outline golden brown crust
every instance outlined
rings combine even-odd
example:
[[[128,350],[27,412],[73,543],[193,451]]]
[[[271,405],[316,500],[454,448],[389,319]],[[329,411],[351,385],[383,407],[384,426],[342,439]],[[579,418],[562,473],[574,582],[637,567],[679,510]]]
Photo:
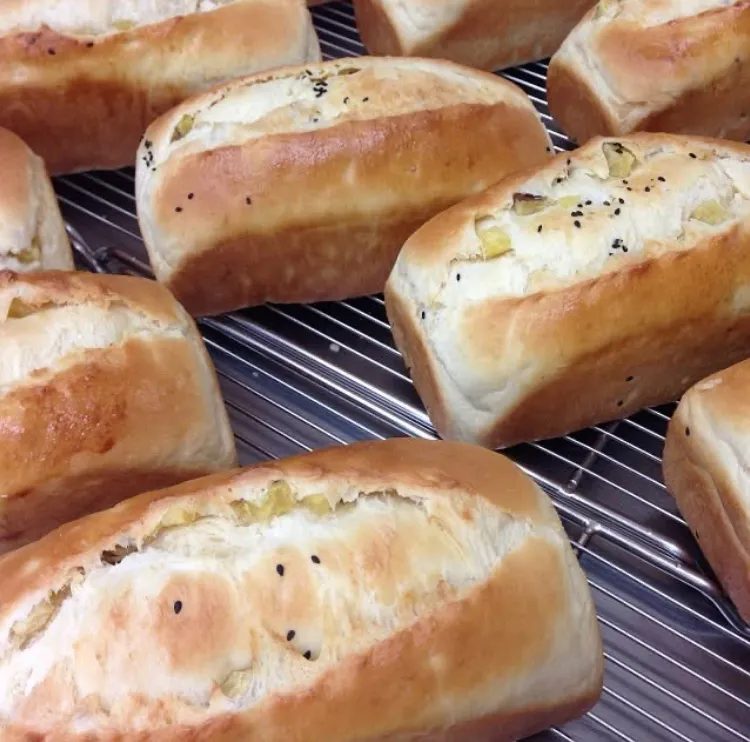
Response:
[[[645,406],[669,402],[705,375],[745,358],[750,347],[750,316],[743,309],[745,288],[750,282],[750,225],[744,216],[703,237],[695,247],[682,249],[682,242],[654,236],[653,246],[644,248],[646,256],[629,253],[601,267],[601,273],[567,283],[540,270],[523,296],[506,295],[485,286],[486,278],[473,291],[464,273],[458,292],[432,306],[435,287],[454,281],[464,262],[465,236],[477,217],[498,210],[509,194],[552,178],[569,155],[563,155],[542,171],[517,174],[480,196],[467,200],[428,223],[407,243],[386,289],[386,304],[397,344],[406,358],[416,386],[440,435],[496,447],[556,436],[601,422],[626,416]],[[747,161],[750,148],[707,140],[637,135],[619,141],[645,149],[667,143],[688,160],[690,150],[703,154],[706,148]],[[652,196],[636,195],[637,188],[623,187],[623,205],[615,204],[621,221],[631,212],[633,223],[621,222],[622,234],[634,234],[630,224],[649,218],[648,209],[631,211]],[[586,248],[592,256],[601,226],[586,226],[584,215],[571,217],[563,213],[566,230],[575,218],[592,233]],[[603,143],[594,139],[572,157],[572,168],[581,167]],[[682,188],[676,175],[664,180],[680,193]],[[618,217],[603,219],[604,231]],[[659,185],[655,172],[649,191]],[[565,264],[564,275],[577,274]],[[640,183],[635,173],[629,182]]]
[[[367,650],[344,655],[303,686],[266,695],[250,707],[184,722],[187,717],[166,702],[145,731],[126,726],[92,727],[85,737],[88,742],[192,740],[205,739],[230,741],[261,738],[266,742],[302,742],[367,740],[389,742],[408,734],[429,740],[464,740],[469,732],[478,739],[512,741],[585,712],[598,698],[602,681],[601,645],[586,585],[548,500],[516,467],[500,456],[465,445],[408,440],[396,440],[332,449],[209,478],[132,499],[111,510],[68,525],[39,542],[0,559],[0,614],[4,620],[17,604],[40,589],[52,589],[73,567],[95,562],[99,553],[127,535],[138,540],[151,531],[169,508],[218,508],[249,488],[280,479],[319,490],[345,483],[364,492],[396,488],[400,495],[429,502],[479,496],[515,518],[528,519],[530,531],[523,542],[501,558],[488,577],[453,600],[443,601],[403,630],[396,631]],[[42,719],[39,706],[21,709],[9,734],[43,732],[50,742],[84,740],[63,723],[52,725],[61,687],[53,679],[45,690],[49,716]],[[188,570],[182,592],[194,587],[186,606],[220,597]],[[205,607],[203,632],[214,637],[223,636],[227,617]],[[337,575],[335,545],[322,561]],[[141,719],[150,698],[132,706]],[[465,518],[471,520],[473,507],[467,500]],[[115,642],[114,635],[103,638],[102,648]],[[176,620],[165,616],[172,637]],[[171,712],[174,726],[165,726],[165,715]],[[387,574],[386,563],[374,572]],[[221,585],[217,574],[211,584]]]
[[[438,0],[404,3],[397,0],[355,0],[354,4],[359,32],[369,53],[379,55],[421,56],[446,59],[482,69],[495,70],[547,57],[556,51],[567,34],[596,0],[574,0],[562,3],[557,0],[546,0],[530,3],[526,0],[509,0],[499,3],[494,0],[468,0],[461,6]]]
[[[716,137],[744,141],[750,136],[750,100],[744,93],[750,82],[750,3],[742,0],[729,4],[716,2],[714,7],[695,14],[682,15],[678,1],[673,2],[676,17],[666,22],[658,20],[663,8],[646,0],[639,0],[627,7],[627,12],[598,20],[596,10],[592,10],[572,33],[551,61],[548,82],[549,110],[570,136],[581,143],[596,135],[621,135],[636,131],[665,132]]]
[[[50,531],[57,525],[152,487],[170,484],[234,464],[234,447],[211,363],[193,324],[170,295],[155,282],[122,277],[50,272],[23,276],[0,271],[0,306],[12,315],[0,325],[0,345],[3,349],[2,371],[9,374],[0,403],[0,551],[8,550]],[[102,311],[91,327],[77,326],[81,314],[61,316],[84,306],[86,312]],[[46,332],[58,333],[61,343],[50,352],[43,350]],[[36,352],[43,353],[20,377],[13,370],[16,363],[25,363]],[[108,321],[116,328],[108,342],[97,334]],[[19,300],[31,317],[16,319],[12,313]]]
[[[16,33],[0,38],[0,125],[18,133],[45,161],[53,174],[90,169],[114,168],[133,164],[139,141],[150,122],[192,94],[228,78],[286,64],[318,60],[317,43],[311,43],[312,26],[308,11],[301,0],[239,0],[212,11],[192,14],[100,37],[69,36],[45,27],[35,31]]]
[[[750,411],[750,363],[745,361],[695,384],[683,397],[670,424],[664,451],[664,480],[711,566],[744,619],[750,621],[750,510],[746,477],[747,422]]]
[[[532,107],[518,90],[481,73],[469,72],[466,94],[438,108],[426,110],[415,79],[424,71],[386,60],[356,61],[361,67],[393,67],[399,77],[398,87],[414,96],[413,111],[397,115],[387,115],[388,98],[399,104],[399,89],[386,78],[364,96],[387,112],[374,118],[357,117],[310,131],[282,132],[250,137],[243,143],[174,155],[149,175],[148,164],[139,161],[139,217],[156,274],[193,315],[214,314],[264,302],[313,302],[381,292],[400,247],[410,234],[434,214],[516,170],[548,159],[548,138]],[[156,149],[170,135],[175,115],[158,120],[147,134]],[[464,74],[461,69],[445,63],[413,61],[439,73]],[[491,93],[470,92],[478,79]]]

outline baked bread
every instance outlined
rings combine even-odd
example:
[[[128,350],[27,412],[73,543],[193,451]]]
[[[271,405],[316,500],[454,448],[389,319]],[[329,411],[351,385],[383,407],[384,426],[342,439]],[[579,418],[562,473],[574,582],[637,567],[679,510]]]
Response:
[[[320,59],[319,45],[304,0],[128,0],[6,0],[0,9],[0,125],[15,131],[42,157],[53,174],[99,168],[114,168],[133,164],[138,144],[148,124],[180,101],[225,80],[286,64],[303,63]]]
[[[562,154],[547,166],[518,175],[436,217],[406,242],[386,288],[386,305],[396,339],[436,428],[442,435],[495,447],[555,436],[630,414],[645,406],[672,401],[697,380],[750,355],[750,146],[670,135],[638,134],[620,139],[595,139],[573,153]]]
[[[22,140],[8,130],[0,129],[0,236],[0,268],[23,272],[45,269],[74,270],[74,263],[72,252],[55,194],[43,161],[30,150]]]
[[[496,70],[548,57],[556,51],[569,32],[596,0],[451,0],[354,0],[358,30],[365,46],[371,54],[439,57],[486,70]]]
[[[193,315],[214,314],[266,302],[311,302],[380,293],[403,241],[432,215],[522,167],[539,164],[550,157],[551,142],[530,100],[520,89],[490,74],[435,60],[356,58],[282,70],[233,82],[182,104],[150,126],[139,153],[136,174],[136,196],[140,226],[156,277],[167,285]]]
[[[145,279],[62,272],[42,272],[22,275],[0,271],[0,553],[42,536],[61,523],[110,506],[131,495],[232,466],[235,462],[234,442],[211,363],[192,321],[163,287]]]
[[[570,136],[582,143],[597,135],[622,135],[635,131],[648,131],[710,136],[745,141],[750,137],[750,4],[745,0],[602,0],[576,27],[551,61],[548,77],[548,95],[550,111]]]
[[[585,579],[549,499],[507,459],[475,447],[404,439],[332,449],[208,478],[135,498],[111,510],[73,523],[0,561],[0,720],[4,740],[44,739],[50,742],[158,741],[369,742],[396,740],[509,742],[581,714],[595,703],[602,686],[602,651],[594,608]]]
[[[750,467],[750,361],[745,361],[695,384],[683,397],[669,426],[664,453],[664,479],[706,557],[745,621],[750,622],[750,498],[746,473]]]

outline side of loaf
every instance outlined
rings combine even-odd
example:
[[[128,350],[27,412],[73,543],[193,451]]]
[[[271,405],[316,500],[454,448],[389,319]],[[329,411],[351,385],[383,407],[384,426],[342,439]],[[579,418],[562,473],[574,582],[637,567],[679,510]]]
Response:
[[[265,302],[309,302],[340,299],[381,291],[403,241],[432,215],[521,168],[546,161],[552,144],[532,104],[521,90],[493,75],[436,60],[357,58],[278,70],[234,82],[186,102],[158,120],[148,130],[138,155],[136,192],[139,221],[155,275],[170,288],[192,315],[213,314]]]
[[[551,61],[548,78],[548,95],[550,111],[569,135],[581,143],[596,135],[623,135],[636,130],[710,136],[745,141],[750,137],[750,7],[746,0],[698,0],[688,3],[672,0],[656,3],[651,0],[602,0],[573,31]]]
[[[706,557],[745,621],[750,621],[750,483],[746,474],[750,468],[750,361],[745,361],[697,383],[684,395],[670,423],[664,451],[664,480]]]
[[[595,703],[601,690],[603,663],[600,635],[586,580],[548,498],[507,459],[472,446],[412,440],[396,440],[331,449],[212,477],[135,498],[111,510],[75,522],[0,561],[0,724],[13,739],[156,741],[261,739],[265,742],[371,742],[399,739],[512,741],[583,713]]]
[[[574,152],[562,154],[547,166],[512,177],[434,218],[407,241],[386,287],[386,306],[396,339],[434,423],[441,435],[496,447],[557,436],[601,422],[626,416],[645,406],[672,401],[698,379],[750,356],[750,146],[713,140],[638,133],[622,139],[596,139]]]
[[[568,33],[596,0],[474,0],[412,0],[406,3],[399,0],[354,0],[358,30],[369,53],[381,55],[421,56],[442,58],[486,70],[496,70],[548,57],[556,51]]]
[[[187,97],[233,77],[288,64],[319,61],[321,52],[304,0],[175,0],[158,4],[147,0],[83,2],[76,0],[12,0],[0,8],[0,125],[18,133],[46,162],[53,174],[134,164],[138,144],[149,123]]]
[[[110,506],[131,495],[235,465],[234,442],[211,362],[192,321],[163,287],[146,279],[59,272],[20,274],[0,271],[0,553],[39,537],[64,522]]]
[[[74,270],[74,263],[72,251],[54,191],[43,161],[18,137],[8,130],[0,129],[0,235],[0,269],[8,269],[20,272],[36,271],[41,269]]]

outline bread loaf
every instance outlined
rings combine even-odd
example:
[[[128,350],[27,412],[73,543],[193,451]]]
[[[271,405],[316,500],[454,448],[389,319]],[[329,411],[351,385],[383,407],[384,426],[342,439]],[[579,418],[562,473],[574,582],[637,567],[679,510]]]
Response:
[[[669,426],[664,455],[664,479],[705,555],[744,619],[750,623],[750,490],[746,473],[750,468],[750,361],[745,361],[695,384],[683,397]]]
[[[9,269],[19,272],[26,272],[45,269],[74,270],[73,255],[53,188],[43,162],[15,134],[0,128],[0,269]]]
[[[711,136],[744,141],[750,137],[750,4],[744,0],[602,0],[576,27],[551,61],[548,79],[549,110],[571,137],[582,143],[597,135],[622,135],[635,131],[649,131]]]
[[[596,0],[457,0],[354,0],[358,30],[370,54],[438,57],[487,70],[495,70],[548,57],[556,51],[568,33]]]
[[[113,509],[65,526],[41,541],[0,559],[0,722],[6,739],[106,741],[335,742],[402,740],[509,742],[583,713],[596,701],[602,685],[602,651],[595,613],[585,579],[548,498],[506,458],[477,448],[437,442],[395,440],[328,450],[208,478],[130,500]]]
[[[622,139],[594,139],[576,152],[561,154],[549,165],[512,177],[436,217],[409,239],[400,255],[386,288],[386,304],[397,341],[434,423],[441,435],[496,447],[550,437],[628,415],[645,406],[672,401],[697,380],[750,355],[750,146],[713,140],[638,133]]]
[[[53,174],[97,168],[113,168],[133,164],[137,146],[148,124],[175,104],[226,79],[287,64],[320,60],[319,46],[304,0],[127,0],[7,0],[0,9],[0,125],[17,132],[46,162]]]
[[[110,506],[130,495],[232,466],[235,462],[234,442],[211,363],[192,321],[168,292],[156,283],[142,279],[74,273],[48,272],[20,275],[7,271],[0,272],[0,553],[39,537],[64,521]]]
[[[434,214],[516,170],[548,160],[552,145],[530,101],[518,88],[494,76],[437,60],[356,58],[285,69],[236,81],[180,105],[149,128],[138,155],[136,192],[139,221],[155,275],[170,288],[192,314],[213,314],[265,302],[308,302],[339,299],[381,291],[397,253],[407,236]]]

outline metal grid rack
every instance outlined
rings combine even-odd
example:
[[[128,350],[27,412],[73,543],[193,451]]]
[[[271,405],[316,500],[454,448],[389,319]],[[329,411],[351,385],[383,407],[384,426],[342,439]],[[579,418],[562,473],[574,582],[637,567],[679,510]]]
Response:
[[[538,736],[536,740],[655,742],[750,742],[750,627],[743,624],[710,573],[661,479],[661,453],[672,406],[642,411],[628,419],[583,431],[559,440],[520,446],[508,453],[552,495],[588,575],[599,612],[607,658],[605,690],[599,705],[584,719]],[[268,306],[201,321],[201,328],[216,365],[244,464],[339,443],[406,435],[431,438],[435,435],[393,343],[379,296],[342,302],[307,306]],[[132,170],[89,173],[58,179],[57,190],[82,262],[94,270],[148,274],[134,211]],[[363,55],[350,4],[339,2],[315,9],[314,17],[326,57]],[[525,90],[538,106],[559,150],[573,147],[549,117],[545,97],[546,63],[536,63],[502,73]]]

